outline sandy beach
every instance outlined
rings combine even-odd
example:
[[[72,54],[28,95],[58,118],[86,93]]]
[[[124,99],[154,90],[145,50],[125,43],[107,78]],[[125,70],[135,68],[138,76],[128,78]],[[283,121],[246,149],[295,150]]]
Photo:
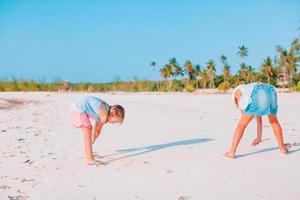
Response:
[[[236,159],[226,159],[222,154],[230,148],[233,133],[240,114],[233,107],[230,94],[222,94],[214,95],[177,93],[165,94],[137,93],[93,93],[3,92],[0,97],[0,199],[69,200],[85,199],[160,200],[236,200],[251,200],[255,199],[266,200],[300,200],[299,184],[300,180],[300,126],[299,122],[300,104],[300,93],[279,93],[279,117],[284,133],[285,143],[289,143],[289,155],[280,154],[271,128],[266,118],[263,119],[264,125],[263,134],[264,142],[254,148],[250,145],[256,134],[255,120],[249,125],[239,146]],[[94,95],[104,99],[110,104],[122,104],[126,110],[124,125],[106,125],[94,147],[96,158],[102,160],[106,165],[90,166],[84,165],[83,142],[82,133],[71,125],[69,106],[74,100],[83,95]]]

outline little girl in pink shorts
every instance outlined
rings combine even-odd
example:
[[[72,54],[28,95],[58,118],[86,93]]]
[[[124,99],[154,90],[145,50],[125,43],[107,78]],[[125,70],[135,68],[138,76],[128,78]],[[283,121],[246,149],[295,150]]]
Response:
[[[92,96],[85,96],[87,97],[82,97],[75,101],[70,107],[73,124],[76,128],[81,128],[84,135],[84,145],[86,157],[86,164],[91,165],[96,163],[96,162],[93,156],[92,145],[100,134],[102,128],[104,124],[109,123],[113,124],[117,123],[121,124],[123,122],[125,114],[125,110],[122,106],[118,105],[111,106],[102,100],[96,97]],[[95,123],[93,127],[89,119],[94,119]]]

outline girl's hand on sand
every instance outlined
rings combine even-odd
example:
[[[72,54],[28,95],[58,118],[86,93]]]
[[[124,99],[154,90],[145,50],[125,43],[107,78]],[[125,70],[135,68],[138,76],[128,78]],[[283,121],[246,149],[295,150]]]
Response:
[[[256,140],[255,138],[251,144],[253,146],[255,146],[262,142],[262,139],[260,138],[256,138]]]

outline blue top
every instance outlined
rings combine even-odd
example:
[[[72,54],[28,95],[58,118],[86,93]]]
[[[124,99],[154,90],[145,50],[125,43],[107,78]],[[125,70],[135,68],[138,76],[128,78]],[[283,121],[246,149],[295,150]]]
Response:
[[[100,120],[99,113],[99,109],[101,104],[103,103],[107,110],[109,110],[109,105],[102,100],[96,97],[92,96],[84,96],[86,97],[82,97],[75,101],[71,106],[71,110],[81,113],[85,113],[90,116],[90,117],[96,121],[98,121]]]
[[[253,83],[240,85],[235,88],[233,92],[233,99],[234,97],[234,93],[238,90],[240,90],[242,94],[242,95],[239,102],[239,108],[244,111],[251,102],[251,98],[252,92],[255,87],[256,86],[262,83],[255,82]]]

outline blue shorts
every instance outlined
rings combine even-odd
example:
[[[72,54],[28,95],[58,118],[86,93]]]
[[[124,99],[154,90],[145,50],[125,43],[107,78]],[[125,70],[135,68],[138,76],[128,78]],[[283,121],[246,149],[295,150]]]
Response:
[[[261,84],[263,85],[259,85],[255,86],[252,92],[251,97],[251,101],[250,103],[245,110],[245,113],[249,115],[254,115],[258,116],[265,115],[276,115],[277,113],[278,108],[277,101],[277,93],[274,88],[274,87],[268,84]]]

